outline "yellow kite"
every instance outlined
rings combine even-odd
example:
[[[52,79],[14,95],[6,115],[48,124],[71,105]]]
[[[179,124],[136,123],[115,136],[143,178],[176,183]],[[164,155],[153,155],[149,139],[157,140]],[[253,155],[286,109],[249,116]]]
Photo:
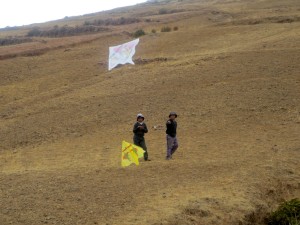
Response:
[[[143,157],[145,151],[140,147],[133,144],[129,143],[125,141],[123,141],[122,144],[122,159],[121,163],[123,167],[129,166],[130,164],[134,163],[137,165],[139,165],[139,158]]]

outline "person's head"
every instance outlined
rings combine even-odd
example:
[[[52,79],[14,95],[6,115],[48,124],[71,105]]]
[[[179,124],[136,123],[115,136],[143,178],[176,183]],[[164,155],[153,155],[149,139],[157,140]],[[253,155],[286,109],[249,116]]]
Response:
[[[142,122],[144,121],[144,117],[140,112],[137,116],[137,121],[141,123]]]
[[[169,117],[169,119],[174,120],[176,117],[177,119],[177,115],[176,112],[170,112]]]

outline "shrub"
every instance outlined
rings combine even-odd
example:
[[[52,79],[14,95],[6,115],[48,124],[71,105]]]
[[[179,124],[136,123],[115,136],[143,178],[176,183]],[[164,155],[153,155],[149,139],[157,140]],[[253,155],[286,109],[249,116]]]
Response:
[[[34,27],[33,29],[28,32],[27,36],[31,37],[36,36],[40,36],[41,32],[40,28],[38,27]]]
[[[169,27],[163,27],[161,30],[161,32],[170,32],[171,30],[171,28]]]
[[[168,10],[163,8],[159,10],[159,14],[167,14],[168,12]]]
[[[133,35],[134,37],[138,37],[142,36],[146,34],[143,29],[138,29],[140,30],[135,31]]]
[[[293,200],[283,202],[278,208],[277,210],[271,213],[268,223],[268,225],[300,225],[300,201],[297,199],[291,199]]]
[[[176,26],[172,29],[175,31],[179,30],[178,29],[178,27]]]
[[[151,31],[152,33],[156,33],[156,29],[152,29]]]

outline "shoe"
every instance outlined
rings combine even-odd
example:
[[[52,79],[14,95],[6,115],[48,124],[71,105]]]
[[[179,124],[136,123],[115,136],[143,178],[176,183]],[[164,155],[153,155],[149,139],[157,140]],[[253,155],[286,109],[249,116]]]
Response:
[[[166,160],[171,160],[173,158],[171,157],[166,157]]]
[[[149,159],[144,159],[144,161],[152,161]]]

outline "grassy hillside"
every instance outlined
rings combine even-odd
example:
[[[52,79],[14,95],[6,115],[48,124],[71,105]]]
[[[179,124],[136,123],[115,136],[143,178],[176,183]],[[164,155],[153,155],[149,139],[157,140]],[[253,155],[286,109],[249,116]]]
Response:
[[[120,25],[105,25],[106,31],[61,37],[33,37],[31,42],[0,47],[0,207],[0,224],[109,224],[120,225],[161,224],[165,225],[216,224],[263,224],[267,215],[283,199],[300,197],[300,175],[299,164],[300,138],[300,75],[300,2],[295,0],[268,0],[202,1],[185,0],[149,3],[37,25],[42,31],[65,26],[73,27],[80,26],[89,21],[125,18],[139,18],[139,22]],[[132,141],[132,128],[139,111],[145,115],[149,133],[145,136],[151,162],[141,162],[140,167],[121,168],[121,140]],[[108,47],[126,42],[133,39],[131,34],[142,28],[147,34],[141,37],[134,59],[137,65],[126,65],[107,71]],[[171,161],[165,161],[165,123],[171,110],[177,112],[179,148]],[[25,37],[36,25],[18,28],[12,31],[0,30],[0,38]],[[163,27],[172,27],[171,32],[160,32]]]

